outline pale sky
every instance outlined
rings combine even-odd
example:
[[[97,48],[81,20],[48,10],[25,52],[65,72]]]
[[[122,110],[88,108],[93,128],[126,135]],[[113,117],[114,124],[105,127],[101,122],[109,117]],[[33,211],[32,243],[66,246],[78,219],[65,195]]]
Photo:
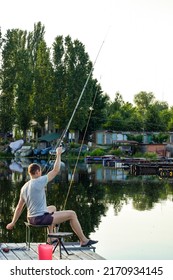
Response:
[[[0,24],[4,36],[7,29],[18,28],[24,30],[32,31],[35,23],[39,21],[45,26],[45,36],[48,46],[51,46],[56,36],[61,35],[65,36],[70,35],[73,40],[77,39],[85,45],[86,51],[89,55],[92,62],[94,62],[102,43],[104,43],[94,68],[94,76],[100,83],[104,92],[113,100],[117,91],[122,95],[124,101],[133,102],[134,95],[142,91],[153,92],[157,100],[162,101],[167,101],[170,106],[173,106],[173,0],[48,0],[1,0],[0,4],[1,10]]]

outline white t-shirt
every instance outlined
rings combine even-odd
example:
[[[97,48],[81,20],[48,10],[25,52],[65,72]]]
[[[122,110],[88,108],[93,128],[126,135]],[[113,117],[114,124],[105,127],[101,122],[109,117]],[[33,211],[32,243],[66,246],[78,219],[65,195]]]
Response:
[[[48,182],[48,178],[47,175],[43,175],[45,176],[41,176],[35,179],[32,179],[25,183],[21,190],[21,196],[24,200],[26,204],[27,210],[27,217],[34,217],[43,215],[45,212],[49,212],[47,210],[46,196],[45,192],[45,188]]]

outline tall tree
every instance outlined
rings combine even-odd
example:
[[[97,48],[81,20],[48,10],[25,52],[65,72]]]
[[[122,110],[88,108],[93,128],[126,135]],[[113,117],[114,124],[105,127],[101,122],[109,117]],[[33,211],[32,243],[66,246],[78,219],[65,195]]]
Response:
[[[60,129],[64,128],[64,122],[66,122],[66,113],[65,115],[66,107],[66,79],[64,61],[65,49],[63,36],[57,36],[53,44],[53,67],[54,71],[53,88],[52,108],[52,112],[51,117],[57,129]]]
[[[135,95],[134,97],[134,101],[137,107],[141,110],[147,109],[150,105],[154,102],[155,98],[154,94],[151,92],[148,93],[146,92],[141,91],[141,92]]]
[[[30,128],[31,122],[33,118],[32,111],[32,104],[31,100],[32,94],[32,74],[31,69],[29,63],[29,58],[27,49],[20,49],[18,52],[18,59],[17,76],[16,78],[17,86],[15,94],[16,98],[15,107],[16,119],[16,123],[23,132],[23,137],[25,141],[27,137],[27,132]]]
[[[52,92],[52,88],[53,80],[52,82],[53,75],[53,71],[51,62],[50,57],[50,52],[44,39],[45,31],[45,27],[39,22],[34,25],[34,30],[28,34],[28,49],[30,60],[30,64],[32,69],[33,79],[32,96],[31,98],[33,106],[33,118],[38,125],[39,129],[43,135],[45,127],[45,121],[49,119],[49,113],[51,116],[51,108],[52,96],[51,98]]]
[[[168,127],[168,124],[171,118],[171,115],[169,111],[165,106],[166,105],[158,102],[155,102],[155,103],[149,106],[146,113],[145,122],[145,130],[150,131],[155,131],[159,132],[160,131],[164,132],[167,131]]]
[[[105,93],[104,95],[100,85],[101,84],[98,84],[97,80],[93,80],[93,93],[95,93],[92,100],[89,108],[88,109],[88,119],[86,123],[87,126],[88,123],[87,133],[86,135],[87,139],[89,139],[89,135],[93,133],[93,131],[104,128],[103,127],[103,125],[107,117],[107,108],[110,98]],[[85,125],[84,130],[85,131],[86,130],[86,126]]]
[[[88,108],[90,107],[92,99],[94,95],[92,80],[92,64],[87,53],[85,52],[85,48],[83,44],[77,40],[72,41],[71,37],[67,36],[64,40],[60,37],[57,37],[53,46],[53,57],[55,72],[55,83],[56,85],[55,92],[57,96],[57,106],[56,110],[57,122],[56,122],[59,128],[64,128],[64,125],[67,124],[72,114],[84,88],[84,87],[89,74],[90,78],[84,92],[74,116],[71,126],[72,129],[77,129],[81,131],[85,127],[88,116]],[[58,65],[60,66],[58,71]]]
[[[135,95],[134,98],[134,102],[138,111],[140,118],[143,120],[141,126],[141,131],[142,131],[146,130],[146,126],[147,120],[146,122],[147,115],[147,111],[152,104],[154,103],[155,99],[155,97],[153,93],[152,92],[146,93],[148,92],[141,91],[141,92]]]
[[[15,122],[15,114],[14,107],[16,84],[16,58],[17,50],[16,45],[18,41],[18,30],[12,29],[14,30],[7,30],[2,48],[2,58],[1,81],[1,85],[0,106],[0,117],[1,131],[6,135],[8,131],[11,131]]]
[[[51,111],[52,95],[53,72],[52,65],[50,59],[50,53],[44,40],[42,40],[39,45],[38,47],[36,59],[35,63],[34,80],[33,95],[34,113],[34,117],[35,121],[39,124],[43,135],[44,131],[45,121],[48,120]]]

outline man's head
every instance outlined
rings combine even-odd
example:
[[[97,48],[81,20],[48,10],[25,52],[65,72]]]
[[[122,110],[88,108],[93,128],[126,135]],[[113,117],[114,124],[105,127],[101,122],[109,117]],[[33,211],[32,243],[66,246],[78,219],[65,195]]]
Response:
[[[36,176],[34,175],[38,176],[36,175],[41,175],[41,169],[40,165],[36,163],[33,163],[29,165],[28,168],[28,172],[31,177]]]

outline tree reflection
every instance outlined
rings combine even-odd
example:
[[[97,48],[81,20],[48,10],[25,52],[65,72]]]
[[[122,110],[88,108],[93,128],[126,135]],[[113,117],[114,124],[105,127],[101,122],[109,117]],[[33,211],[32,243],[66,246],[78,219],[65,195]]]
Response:
[[[129,177],[125,180],[121,180],[105,182],[105,177],[104,179],[104,183],[96,181],[95,171],[92,171],[92,176],[88,172],[87,168],[82,165],[81,169],[79,164],[73,183],[69,179],[69,174],[71,174],[71,167],[69,163],[62,171],[60,175],[56,177],[54,181],[49,183],[47,187],[47,200],[49,205],[52,204],[56,205],[58,210],[73,209],[77,214],[85,234],[88,236],[98,228],[101,220],[102,216],[106,216],[110,204],[113,205],[115,211],[115,215],[118,215],[125,204],[127,204],[131,201],[134,208],[139,211],[149,210],[153,208],[159,201],[167,199],[173,195],[173,187],[172,182],[167,179],[161,180],[155,177],[151,180],[144,180],[140,176],[139,178]],[[21,188],[28,178],[26,169],[20,174],[10,171],[6,165],[1,163],[0,168],[1,175],[0,188],[1,195],[0,198],[0,232],[1,242],[25,242],[25,227],[24,222],[26,219],[26,207],[24,210],[13,231],[6,231],[6,224],[11,220],[15,208],[18,201]],[[31,240],[35,242],[40,242],[44,240],[44,231],[35,229],[32,232]],[[68,222],[61,224],[60,229],[63,231],[71,231],[70,224]],[[73,242],[77,240],[75,233],[72,238]]]

